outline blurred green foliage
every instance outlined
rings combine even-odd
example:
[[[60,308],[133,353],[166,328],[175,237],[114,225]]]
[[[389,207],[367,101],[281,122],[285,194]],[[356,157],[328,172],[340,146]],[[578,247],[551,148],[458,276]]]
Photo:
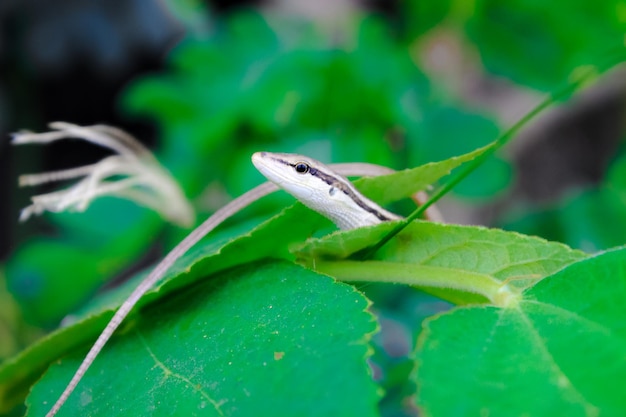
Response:
[[[31,343],[34,338],[42,336],[40,332],[30,326],[25,325],[21,316],[22,313],[6,287],[6,278],[4,272],[4,267],[0,264],[0,363],[7,357]]]
[[[539,0],[479,0],[471,2],[459,1],[424,1],[404,0],[403,4],[405,13],[401,13],[403,33],[409,42],[420,39],[431,30],[445,27],[467,37],[468,45],[478,51],[486,71],[492,75],[505,77],[518,85],[547,92],[554,91],[556,85],[563,84],[577,67],[596,64],[604,60],[608,51],[623,47],[626,28],[626,8],[621,0],[592,1],[584,0],[570,1],[560,0],[547,2]]]
[[[428,81],[413,61],[408,49],[393,36],[388,25],[378,17],[354,18],[338,36],[341,41],[334,41],[318,27],[304,21],[286,23],[279,20],[267,20],[254,12],[242,12],[217,23],[216,33],[207,39],[187,39],[170,54],[171,71],[143,79],[131,86],[124,100],[125,108],[134,113],[150,116],[161,126],[166,143],[163,150],[166,163],[178,178],[194,178],[195,182],[185,184],[191,196],[207,183],[198,173],[191,153],[204,155],[212,161],[203,169],[208,178],[217,178],[238,194],[249,188],[258,178],[248,160],[251,153],[260,149],[304,153],[321,160],[364,161],[402,168],[467,152],[492,141],[498,134],[496,123],[483,116],[445,103],[432,92]],[[467,190],[471,194],[489,195],[507,186],[509,176],[494,175],[500,179],[485,189]],[[502,166],[495,165],[489,174],[502,173]],[[226,159],[215,155],[230,155]]]
[[[98,199],[85,213],[60,213],[49,216],[63,232],[53,239],[43,237],[25,242],[7,263],[7,286],[21,307],[24,317],[29,323],[45,327],[55,326],[59,320],[80,305],[105,284],[136,263],[145,252],[151,240],[164,227],[158,215],[127,201],[109,198]]]
[[[554,86],[566,81],[577,67],[597,63],[606,59],[607,51],[623,47],[626,28],[624,4],[621,0],[593,1],[582,0],[568,1],[515,0],[511,1],[489,0],[479,0],[474,3],[472,17],[467,20],[467,33],[477,47],[486,68],[491,73],[504,76],[518,84],[548,92],[554,90]]]

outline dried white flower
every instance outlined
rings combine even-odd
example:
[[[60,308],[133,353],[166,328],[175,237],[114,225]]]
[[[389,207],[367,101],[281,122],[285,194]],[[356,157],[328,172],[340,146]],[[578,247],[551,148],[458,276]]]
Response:
[[[56,122],[49,125],[54,131],[40,133],[20,132],[13,136],[12,144],[47,143],[66,138],[79,138],[112,150],[117,153],[94,164],[66,170],[19,176],[20,186],[27,186],[62,180],[85,177],[67,189],[46,194],[38,195],[31,198],[32,204],[21,211],[20,220],[24,221],[34,214],[38,215],[44,212],[84,211],[95,198],[106,195],[129,199],[158,212],[165,219],[183,227],[188,227],[193,224],[195,216],[193,209],[176,182],[167,171],[145,147],[129,134],[117,128],[105,125],[81,126],[63,122]]]

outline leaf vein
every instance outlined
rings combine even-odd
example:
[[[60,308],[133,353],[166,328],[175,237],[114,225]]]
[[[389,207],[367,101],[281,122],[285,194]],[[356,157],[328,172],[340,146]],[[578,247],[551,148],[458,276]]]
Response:
[[[599,409],[593,404],[588,401],[581,392],[577,390],[563,370],[560,367],[554,357],[547,348],[544,341],[541,336],[537,331],[531,319],[520,309],[518,309],[520,317],[525,323],[531,336],[535,340],[538,347],[544,354],[544,358],[549,362],[549,365],[557,377],[557,381],[567,381],[567,385],[565,387],[563,383],[558,383],[558,387],[562,390],[569,389],[585,408],[586,414],[591,416],[599,414]]]
[[[569,317],[577,320],[593,328],[598,330],[607,335],[614,335],[614,331],[610,328],[595,321],[593,321],[572,311],[556,305],[536,300],[528,299],[524,299],[522,303],[534,304],[543,307],[543,308],[555,310]]]
[[[143,335],[140,331],[136,331],[144,347],[157,366],[163,371],[166,376],[170,376],[174,378],[182,381],[194,390],[198,392],[201,396],[211,403],[220,416],[225,416],[220,408],[223,402],[219,402],[212,398],[209,393],[208,393],[201,388],[201,384],[194,383],[188,378],[176,372],[171,369],[157,357],[147,343]]]

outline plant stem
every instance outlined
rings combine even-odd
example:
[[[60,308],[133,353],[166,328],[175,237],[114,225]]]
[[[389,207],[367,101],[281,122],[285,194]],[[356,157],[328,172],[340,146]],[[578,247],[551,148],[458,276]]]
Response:
[[[525,115],[493,142],[491,147],[472,161],[461,167],[459,172],[446,183],[437,189],[425,203],[419,207],[395,227],[370,249],[366,251],[363,259],[369,259],[385,244],[414,220],[420,217],[432,205],[475,170],[489,157],[509,142],[527,124],[545,109],[560,100],[572,94],[585,85],[593,78],[597,77],[600,72],[605,71],[624,61],[623,49],[608,55],[604,63],[590,68],[574,81],[569,83],[564,87],[550,95]]]
[[[365,282],[383,282],[409,285],[422,288],[434,288],[449,289],[481,295],[496,305],[504,307],[515,305],[520,295],[502,282],[489,275],[465,271],[459,269],[404,263],[380,261],[357,261],[343,260],[341,261],[316,261],[315,266],[316,271],[330,275],[341,281],[350,282],[356,281]]]

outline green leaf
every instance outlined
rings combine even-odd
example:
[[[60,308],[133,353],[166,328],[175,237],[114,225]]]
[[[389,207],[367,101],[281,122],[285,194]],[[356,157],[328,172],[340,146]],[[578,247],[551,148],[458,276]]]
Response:
[[[363,194],[380,204],[384,205],[401,199],[409,196],[418,191],[425,190],[431,185],[450,173],[454,169],[466,162],[471,161],[491,148],[495,145],[493,143],[460,156],[455,156],[442,161],[428,163],[415,168],[399,171],[393,174],[371,178],[363,178],[355,181],[355,184]]]
[[[575,263],[525,290],[518,304],[509,308],[487,307],[468,307],[456,309],[427,321],[426,329],[420,337],[415,359],[421,364],[414,375],[419,387],[418,405],[430,416],[475,415],[520,416],[623,416],[626,405],[622,382],[626,379],[626,269],[626,249],[620,249]]]
[[[368,355],[368,341],[377,326],[366,309],[369,302],[352,288],[288,263],[267,262],[243,266],[221,274],[176,294],[163,303],[141,312],[137,325],[115,340],[104,350],[59,415],[143,415],[165,412],[169,415],[306,416],[330,415],[337,416],[376,416],[380,393],[371,376],[365,360]],[[30,415],[44,415],[84,357],[82,353],[64,359],[54,366],[35,387],[27,400]]]
[[[519,291],[548,275],[571,263],[586,258],[585,254],[558,243],[549,242],[542,239],[499,230],[479,227],[452,225],[415,221],[377,252],[375,261],[337,261],[327,260],[348,257],[378,240],[394,227],[394,223],[385,223],[372,227],[338,232],[319,239],[312,239],[291,249],[301,260],[320,271],[346,281],[390,282],[407,284],[423,288],[435,288],[438,296],[458,304],[463,304],[489,300],[494,303],[510,303]]]

